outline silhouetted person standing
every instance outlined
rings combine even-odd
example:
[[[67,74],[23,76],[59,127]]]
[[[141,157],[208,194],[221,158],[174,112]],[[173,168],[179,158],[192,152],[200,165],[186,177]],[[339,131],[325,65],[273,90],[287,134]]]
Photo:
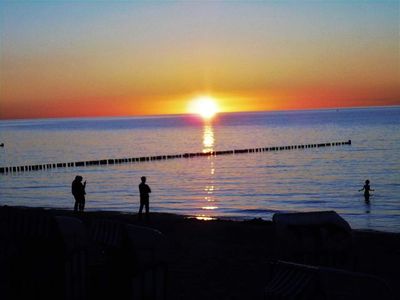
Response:
[[[149,217],[149,193],[151,193],[151,189],[150,188],[146,183],[146,177],[144,176],[141,177],[141,182],[139,185],[140,199],[139,218],[141,220],[143,207],[145,207],[146,218],[148,221]]]
[[[370,191],[374,191],[375,190],[371,189],[369,184],[370,182],[371,181],[367,180],[366,179],[365,184],[362,189],[358,190],[360,191],[364,191],[364,194],[365,202],[369,202],[370,195]]]
[[[72,193],[75,199],[74,211],[77,212],[79,209],[79,213],[84,211],[85,203],[85,194],[86,194],[85,190],[86,184],[86,180],[82,185],[82,180],[83,180],[82,176],[77,175],[79,176],[76,176],[73,182],[71,187]]]

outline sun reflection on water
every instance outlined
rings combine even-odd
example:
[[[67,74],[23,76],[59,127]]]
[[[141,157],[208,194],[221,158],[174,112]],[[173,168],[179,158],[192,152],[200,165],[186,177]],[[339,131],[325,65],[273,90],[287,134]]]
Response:
[[[212,185],[208,186],[206,186],[204,190],[207,194],[212,194],[214,190],[214,186]],[[214,173],[209,173],[212,174]]]
[[[216,206],[205,206],[201,208],[204,210],[214,210],[219,208]]]
[[[214,145],[215,141],[214,136],[214,132],[212,124],[208,123],[209,124],[205,124],[203,130],[203,153],[214,151]]]
[[[208,177],[208,184],[206,184],[203,190],[204,194],[204,200],[205,202],[201,208],[202,212],[197,215],[196,219],[208,221],[210,220],[214,220],[215,218],[208,215],[209,214],[204,212],[208,211],[209,212],[219,209],[217,205],[215,205],[214,196],[214,192],[216,188],[214,182],[215,169],[214,164],[214,155],[210,155],[208,158],[210,165]],[[214,152],[215,139],[214,134],[214,129],[211,123],[208,122],[204,124],[203,131],[203,153]]]
[[[197,220],[209,221],[217,219],[215,218],[204,215],[199,215],[195,217]]]

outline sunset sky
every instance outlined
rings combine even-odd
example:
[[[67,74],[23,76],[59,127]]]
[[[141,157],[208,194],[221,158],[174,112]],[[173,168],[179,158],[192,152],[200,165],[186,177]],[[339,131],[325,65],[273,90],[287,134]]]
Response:
[[[392,105],[400,105],[399,1],[268,1],[256,2],[240,1],[222,2],[74,1],[0,1],[0,119],[96,116],[123,116],[186,113],[191,99],[201,96],[210,96],[216,98],[220,111],[245,111],[303,109]]]

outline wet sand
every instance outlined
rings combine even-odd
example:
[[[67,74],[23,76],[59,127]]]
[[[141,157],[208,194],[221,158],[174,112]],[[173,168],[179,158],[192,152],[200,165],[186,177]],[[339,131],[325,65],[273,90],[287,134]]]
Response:
[[[216,220],[204,221],[171,214],[151,214],[151,222],[139,221],[136,214],[127,214],[115,212],[86,212],[82,215],[77,216],[85,223],[95,218],[106,218],[121,222],[154,228],[162,232],[168,239],[168,261],[169,265],[168,280],[168,299],[263,299],[264,288],[268,279],[269,262],[276,257],[274,227],[272,222],[263,220],[239,221]],[[353,271],[362,272],[378,276],[385,280],[391,288],[396,298],[400,297],[400,289],[397,278],[400,267],[400,234],[371,231],[353,230],[354,248],[354,262]],[[72,211],[63,210],[50,210],[53,214],[76,216]]]

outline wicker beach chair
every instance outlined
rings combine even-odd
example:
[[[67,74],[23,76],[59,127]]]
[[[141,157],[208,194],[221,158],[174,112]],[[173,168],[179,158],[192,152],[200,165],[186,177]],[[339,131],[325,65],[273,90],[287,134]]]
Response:
[[[265,300],[285,300],[290,299],[303,300],[348,300],[361,299],[365,300],[382,299],[389,300],[394,299],[391,291],[386,283],[381,279],[372,275],[331,268],[326,268],[292,263],[288,262],[279,261],[272,264],[272,273],[265,289]]]
[[[165,238],[161,233],[155,230],[147,228],[119,223],[111,220],[95,220],[91,225],[92,241],[97,248],[94,257],[91,261],[89,270],[91,285],[91,298],[96,299],[108,299],[111,297],[121,299],[150,299],[159,300],[166,299],[166,289],[167,265],[162,255],[163,250],[162,246]]]
[[[323,293],[324,299],[331,300],[336,300],[338,299],[343,300],[364,299],[362,300],[382,299],[389,300],[394,299],[392,291],[384,280],[376,276],[368,274],[337,269],[320,267],[318,271],[318,279],[319,288]]]
[[[129,283],[128,279],[130,276],[132,267],[132,259],[127,248],[125,232],[123,224],[106,220],[94,220],[90,227],[91,239],[89,267],[88,271],[89,283],[89,294],[91,299],[108,299],[114,295],[119,299],[127,299],[129,292]]]
[[[273,219],[276,237],[275,252],[275,258],[278,260],[286,260],[301,263],[344,268],[353,270],[355,263],[352,232],[349,224],[334,211],[324,211],[320,212],[274,214]]]
[[[88,288],[87,284],[88,276],[87,272],[88,262],[88,233],[86,227],[79,219],[71,217],[60,216],[56,216],[55,219],[62,237],[64,257],[65,283],[65,299],[80,300],[88,299]]]
[[[0,207],[0,294],[3,299],[36,299],[40,300],[53,299],[80,300],[86,299],[86,250],[81,233],[84,228],[80,221],[73,218],[66,217],[59,219],[49,214],[45,210],[7,207]]]
[[[132,279],[132,283],[133,299],[154,299],[161,300],[166,299],[168,266],[166,257],[167,247],[167,242],[165,236],[157,230],[139,226],[127,225],[127,231],[130,248],[134,250],[135,266],[136,271]]]
[[[317,268],[313,267],[304,267],[304,266],[291,263],[287,263],[279,261],[271,264],[271,272],[269,280],[265,290],[265,299],[268,300],[287,300],[285,299],[310,300],[317,299],[314,295],[316,289],[315,287],[317,272]]]

